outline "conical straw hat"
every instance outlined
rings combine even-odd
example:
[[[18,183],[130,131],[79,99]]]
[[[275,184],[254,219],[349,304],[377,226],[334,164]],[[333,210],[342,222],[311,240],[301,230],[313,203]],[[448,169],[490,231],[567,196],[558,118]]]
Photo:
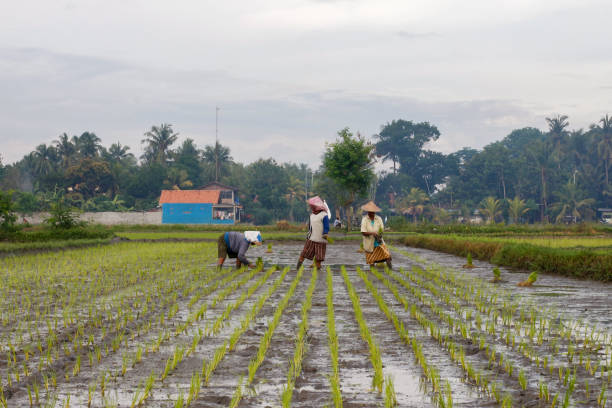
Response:
[[[365,212],[380,212],[381,210],[373,201],[369,201],[369,202],[361,206],[361,209]]]

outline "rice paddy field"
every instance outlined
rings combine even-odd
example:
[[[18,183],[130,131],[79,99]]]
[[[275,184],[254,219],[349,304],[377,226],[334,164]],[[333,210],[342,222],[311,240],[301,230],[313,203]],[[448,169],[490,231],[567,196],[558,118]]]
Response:
[[[303,241],[283,241],[249,250],[249,257],[263,260],[256,269],[215,269],[216,247],[215,242],[125,241],[109,245],[0,257],[0,407],[99,407],[608,407],[612,364],[612,284],[542,274],[532,288],[516,287],[530,271],[514,272],[501,268],[501,281],[491,283],[493,264],[475,260],[473,269],[462,268],[466,258],[397,244],[392,247],[394,270],[367,268],[357,242],[348,240],[329,245],[323,270],[294,269]]]

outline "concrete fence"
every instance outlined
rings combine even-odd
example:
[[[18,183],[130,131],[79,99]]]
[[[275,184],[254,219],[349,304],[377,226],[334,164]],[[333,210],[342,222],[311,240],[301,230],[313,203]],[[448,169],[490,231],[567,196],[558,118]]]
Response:
[[[162,211],[156,211],[154,212],[91,212],[77,213],[77,219],[90,223],[107,225],[128,224],[153,224],[157,225],[162,223]],[[38,212],[24,218],[31,224],[40,224],[49,217],[49,214],[45,212]],[[21,216],[17,221],[23,224],[24,220]]]

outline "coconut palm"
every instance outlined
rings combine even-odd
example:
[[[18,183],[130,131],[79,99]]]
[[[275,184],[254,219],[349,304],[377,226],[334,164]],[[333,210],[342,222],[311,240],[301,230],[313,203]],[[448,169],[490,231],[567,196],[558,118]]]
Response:
[[[481,203],[481,207],[479,210],[487,219],[487,223],[495,223],[496,218],[500,216],[502,211],[501,206],[500,200],[490,196],[484,199]]]
[[[71,141],[66,133],[61,134],[56,142],[55,140],[55,147],[57,151],[62,167],[67,168],[73,164],[77,150],[75,144]]]
[[[293,223],[294,219],[293,212],[294,202],[299,199],[304,197],[306,193],[304,187],[303,182],[294,176],[290,176],[289,184],[287,190],[285,197],[289,205],[289,218]]]
[[[546,121],[549,126],[549,132],[551,140],[553,151],[553,155],[558,164],[560,170],[561,157],[562,145],[564,141],[568,134],[568,131],[565,129],[569,126],[568,117],[567,115],[558,115],[550,119],[547,116]]]
[[[45,176],[54,170],[58,160],[57,153],[56,149],[52,146],[48,146],[45,144],[39,144],[36,148],[30,155],[34,173],[38,176]]]
[[[560,211],[556,218],[557,223],[562,222],[568,215],[572,217],[574,224],[579,219],[583,218],[583,212],[596,202],[591,198],[584,198],[583,192],[578,189],[577,185],[570,181],[562,187],[562,189],[554,194],[559,201],[552,206],[553,210]]]
[[[149,162],[157,162],[165,166],[171,145],[176,141],[179,134],[174,132],[171,124],[162,123],[160,126],[152,126],[151,129],[144,134],[145,138],[140,143],[147,144],[143,158]]]
[[[411,188],[410,192],[401,198],[396,202],[396,206],[402,213],[412,215],[413,217],[413,222],[416,223],[417,221],[417,216],[422,214],[425,208],[426,203],[429,201],[429,197],[424,191],[419,188]]]
[[[230,149],[222,145],[217,141],[216,141],[214,146],[209,145],[205,146],[203,153],[203,158],[209,165],[214,166],[215,174],[215,181],[218,181],[220,176],[221,170],[224,166],[232,162],[232,158],[230,155]]]
[[[133,158],[133,154],[127,151],[131,148],[128,146],[122,146],[120,142],[118,142],[111,145],[108,150],[108,158],[113,161],[117,162],[121,162],[129,158]]]
[[[540,177],[540,221],[544,223],[544,214],[546,213],[548,206],[548,171],[552,163],[552,159],[553,155],[551,149],[551,145],[545,142],[536,141],[528,152],[532,163],[537,169]]]
[[[601,125],[598,129],[601,136],[601,140],[597,144],[597,152],[603,163],[605,175],[605,181],[606,187],[609,186],[609,171],[610,165],[612,161],[612,118],[607,113],[606,116],[601,119],[600,120]]]
[[[101,149],[101,140],[95,133],[91,132],[85,132],[78,138],[74,137],[73,140],[77,140],[76,147],[78,151],[82,157],[91,158],[98,156],[99,152]]]
[[[530,210],[526,205],[525,201],[516,196],[513,200],[507,199],[509,205],[508,210],[511,221],[515,223],[520,223],[522,216]]]

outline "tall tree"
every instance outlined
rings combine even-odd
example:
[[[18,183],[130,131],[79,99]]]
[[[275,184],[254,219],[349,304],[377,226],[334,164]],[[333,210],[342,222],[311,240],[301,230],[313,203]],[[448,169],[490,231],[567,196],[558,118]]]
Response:
[[[359,135],[354,136],[347,126],[338,132],[338,138],[335,142],[328,145],[324,154],[323,161],[326,176],[333,180],[341,189],[346,191],[348,199],[343,203],[348,219],[347,226],[350,231],[352,216],[352,206],[357,198],[365,196],[368,188],[374,177],[372,152],[374,148],[371,144],[367,143],[365,139]]]
[[[77,148],[65,132],[61,135],[60,135],[57,141],[55,141],[56,146],[55,146],[61,161],[61,166],[65,169],[72,165],[75,160],[75,156],[77,152]]]
[[[230,151],[229,147],[223,146],[217,140],[214,145],[206,145],[203,153],[203,157],[206,163],[207,163],[214,168],[214,173],[215,181],[219,181],[221,174],[221,170],[234,159],[230,155]]]
[[[166,165],[169,152],[172,145],[177,139],[179,134],[174,132],[171,124],[162,123],[160,126],[152,126],[151,129],[144,134],[145,138],[142,140],[142,144],[146,144],[145,151],[143,158],[149,163],[156,162],[163,165]]]
[[[597,144],[597,153],[603,164],[605,180],[606,190],[609,186],[609,171],[612,160],[612,118],[607,114],[602,118],[600,120],[601,126],[598,127],[599,132],[597,132],[600,138]]]
[[[431,125],[427,122],[415,123],[401,119],[399,120],[394,120],[384,126],[379,134],[374,136],[378,140],[375,146],[377,155],[382,157],[383,161],[390,160],[393,162],[394,173],[397,172],[396,164],[400,163],[400,170],[406,173],[410,173],[411,169],[415,166],[418,159],[425,144],[431,141],[439,139],[440,133],[436,126]]]
[[[568,117],[567,115],[557,115],[551,118],[545,118],[548,124],[553,156],[558,164],[558,169],[560,169],[561,162],[562,156],[563,144],[565,140],[568,135],[568,131],[565,129],[569,126]]]

